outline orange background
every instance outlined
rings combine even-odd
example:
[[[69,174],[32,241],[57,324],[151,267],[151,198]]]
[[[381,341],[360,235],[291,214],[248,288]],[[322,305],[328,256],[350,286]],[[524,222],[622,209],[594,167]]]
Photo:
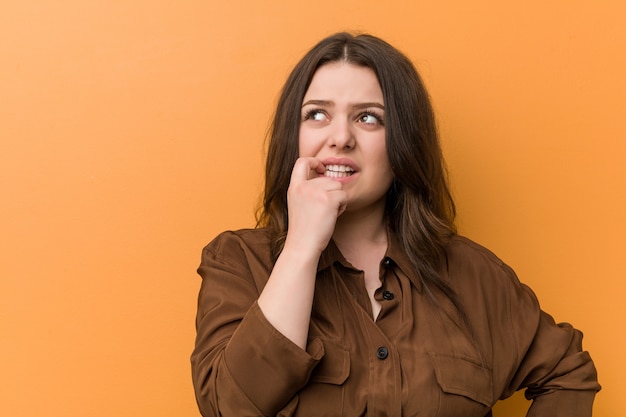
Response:
[[[195,274],[202,246],[223,229],[250,227],[261,184],[264,134],[280,88],[294,62],[321,37],[342,29],[368,31],[387,39],[414,60],[429,87],[438,116],[458,206],[460,231],[494,250],[536,291],[544,308],[559,320],[570,321],[585,331],[585,345],[595,359],[604,388],[595,401],[595,416],[626,415],[625,367],[626,189],[626,4],[621,0],[533,0],[519,3],[478,0],[300,2],[290,1],[166,1],[29,0],[2,3],[0,12],[0,416],[138,417],[198,416],[192,391],[188,358],[193,345],[195,300],[200,281]],[[528,404],[519,395],[497,407],[500,415],[522,416]]]

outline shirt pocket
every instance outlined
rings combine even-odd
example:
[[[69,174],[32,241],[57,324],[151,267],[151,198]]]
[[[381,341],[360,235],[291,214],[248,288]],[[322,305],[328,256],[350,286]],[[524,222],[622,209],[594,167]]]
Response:
[[[324,355],[313,371],[310,381],[316,383],[323,383],[336,385],[340,385],[344,383],[350,374],[350,354],[347,348],[334,342],[328,341],[322,341],[324,348]]]
[[[329,341],[322,341],[324,346],[324,355],[313,371],[308,383],[298,394],[298,405],[293,415],[298,417],[302,416],[343,415],[346,408],[346,382],[350,374],[350,352],[345,346]]]
[[[483,416],[493,405],[493,380],[491,372],[487,367],[481,364],[479,360],[462,356],[430,352],[430,357],[433,364],[438,385],[443,392],[440,403],[440,416],[454,416],[458,415],[471,416],[476,415]]]

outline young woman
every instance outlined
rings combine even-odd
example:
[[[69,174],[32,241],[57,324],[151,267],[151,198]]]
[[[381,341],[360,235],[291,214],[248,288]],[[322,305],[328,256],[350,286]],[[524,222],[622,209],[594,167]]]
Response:
[[[591,357],[581,347],[582,334],[567,324],[556,324],[549,315],[541,311],[532,290],[520,283],[512,270],[488,250],[456,234],[454,224],[455,209],[446,181],[444,163],[427,93],[412,63],[392,46],[373,36],[341,33],[322,40],[297,65],[286,82],[276,110],[268,149],[264,202],[256,229],[222,233],[204,249],[199,272],[203,279],[199,297],[196,346],[192,356],[193,379],[200,410],[204,416],[392,416],[485,417],[496,401],[525,388],[527,398],[534,400],[528,416],[590,416],[595,393],[600,389]]]

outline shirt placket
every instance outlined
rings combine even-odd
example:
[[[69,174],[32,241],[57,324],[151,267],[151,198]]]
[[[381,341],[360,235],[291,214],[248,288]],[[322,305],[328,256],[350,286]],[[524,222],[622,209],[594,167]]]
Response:
[[[398,352],[396,348],[372,320],[366,327],[367,343],[366,343],[369,368],[368,416],[373,417],[401,417],[401,377],[400,360]]]
[[[369,374],[367,400],[367,415],[371,417],[400,417],[402,404],[401,393],[401,371],[399,354],[395,346],[390,340],[389,335],[396,332],[401,319],[401,315],[396,308],[389,308],[397,303],[395,291],[400,286],[392,285],[387,285],[388,271],[393,267],[388,259],[384,259],[381,265],[381,281],[383,285],[377,292],[377,297],[382,306],[380,318],[386,324],[381,328],[378,321],[373,320],[371,310],[371,304],[364,285],[363,274],[357,271],[351,271],[348,285],[353,293],[356,304],[355,309],[358,313],[361,325],[364,330],[365,343],[357,343],[358,348],[365,350],[361,357],[367,358]]]

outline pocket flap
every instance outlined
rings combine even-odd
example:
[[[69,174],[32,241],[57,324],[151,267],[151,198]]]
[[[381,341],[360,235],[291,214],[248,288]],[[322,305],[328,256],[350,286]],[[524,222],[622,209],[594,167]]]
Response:
[[[350,372],[350,354],[347,348],[333,342],[327,341],[322,341],[324,348],[324,355],[313,371],[311,377],[311,381],[315,382],[339,385],[343,384],[348,377]]]
[[[493,383],[490,371],[485,367],[475,360],[464,357],[430,352],[429,354],[433,363],[437,380],[442,390],[447,393],[465,396],[471,399],[489,407],[493,405]]]

